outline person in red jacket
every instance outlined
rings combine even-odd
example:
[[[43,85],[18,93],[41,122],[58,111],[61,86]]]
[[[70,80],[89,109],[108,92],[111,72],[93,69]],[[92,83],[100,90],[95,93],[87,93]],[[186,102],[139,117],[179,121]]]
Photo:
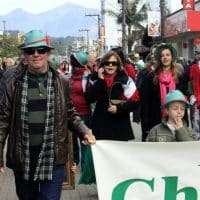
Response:
[[[70,61],[72,68],[72,74],[70,79],[71,85],[71,97],[73,104],[83,120],[89,127],[90,125],[91,110],[90,105],[86,100],[84,96],[88,79],[88,75],[91,74],[86,65],[88,64],[88,54],[85,52],[82,51],[75,53],[70,56]],[[78,164],[79,162],[79,150],[77,142],[77,138],[74,138],[74,151],[75,163]],[[84,153],[87,147],[85,145],[81,144],[81,170],[84,164]]]
[[[196,134],[198,139],[200,139],[200,103],[200,51],[197,51],[196,54],[196,59],[194,63],[190,66],[190,79],[192,95],[190,97],[190,103],[193,105],[192,110],[194,112],[190,113],[192,114],[192,121],[191,119],[193,129]]]

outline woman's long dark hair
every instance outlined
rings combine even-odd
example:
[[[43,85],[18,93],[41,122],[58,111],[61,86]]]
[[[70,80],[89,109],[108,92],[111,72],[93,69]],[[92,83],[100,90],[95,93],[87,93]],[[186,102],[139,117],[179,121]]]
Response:
[[[156,57],[156,61],[157,61],[155,66],[153,82],[155,83],[153,84],[157,84],[158,82],[158,78],[160,73],[163,69],[163,65],[161,59],[161,57],[162,51],[167,49],[171,52],[172,58],[171,69],[175,82],[178,83],[179,78],[183,73],[183,68],[179,63],[178,65],[175,61],[175,55],[173,53],[172,49],[168,47],[164,47],[160,49],[159,56]]]

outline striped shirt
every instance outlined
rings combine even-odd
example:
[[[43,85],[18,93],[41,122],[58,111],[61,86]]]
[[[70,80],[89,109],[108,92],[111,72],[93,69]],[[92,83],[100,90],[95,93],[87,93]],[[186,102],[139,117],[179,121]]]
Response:
[[[45,126],[46,113],[47,105],[47,74],[34,75],[29,73],[28,76],[28,121],[29,129],[30,147],[33,146],[41,146],[41,145],[43,141],[43,137]]]

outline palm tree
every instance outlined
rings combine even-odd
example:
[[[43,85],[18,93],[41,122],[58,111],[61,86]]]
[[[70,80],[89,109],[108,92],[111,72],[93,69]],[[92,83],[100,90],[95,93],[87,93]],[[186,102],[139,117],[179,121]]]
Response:
[[[161,19],[161,39],[163,39],[164,33],[164,19],[166,15],[165,4],[165,0],[160,0],[159,5],[160,3],[160,7]]]
[[[146,2],[145,0],[141,1],[142,0],[127,0],[126,5],[126,19],[125,19],[127,27],[127,34],[128,52],[132,51],[131,50],[134,42],[137,38],[138,39],[139,34],[141,37],[141,35],[144,30],[146,26],[146,25],[141,24],[146,21],[147,21],[147,10],[149,7]],[[118,13],[111,10],[107,10],[106,12],[110,15],[117,18],[116,19],[118,24],[122,24],[122,13]],[[138,11],[138,7],[140,7],[139,9]],[[142,5],[141,3],[142,1]]]

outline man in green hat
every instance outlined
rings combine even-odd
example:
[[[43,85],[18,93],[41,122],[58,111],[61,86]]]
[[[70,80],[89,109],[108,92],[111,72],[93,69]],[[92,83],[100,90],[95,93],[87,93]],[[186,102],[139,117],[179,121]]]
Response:
[[[184,123],[183,119],[185,112],[185,108],[189,105],[185,97],[181,91],[179,90],[171,90],[166,96],[166,102],[164,106],[166,109],[167,117],[163,118],[162,122],[151,129],[149,134],[148,135],[146,140],[150,142],[166,142],[185,141],[190,141],[195,140],[195,137],[191,129],[187,127],[186,123]]]
[[[67,129],[69,123],[78,132],[80,137],[88,144],[95,143],[95,139],[91,131],[81,120],[79,115],[74,108],[69,97],[69,82],[61,77],[52,67],[48,60],[50,52],[52,48],[48,37],[42,32],[38,30],[32,30],[25,35],[25,41],[22,50],[28,65],[19,66],[5,72],[1,80],[0,87],[0,173],[4,172],[3,151],[7,136],[8,136],[7,155],[7,167],[11,168],[14,172],[17,196],[21,200],[51,200],[60,200],[62,185],[64,178],[64,168],[67,156]]]

